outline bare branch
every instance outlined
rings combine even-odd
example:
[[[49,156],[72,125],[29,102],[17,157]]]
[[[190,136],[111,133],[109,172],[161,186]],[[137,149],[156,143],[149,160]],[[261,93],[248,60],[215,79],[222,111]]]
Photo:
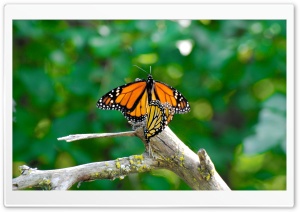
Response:
[[[66,190],[70,188],[73,184],[78,183],[85,181],[90,181],[100,179],[108,179],[113,180],[117,178],[122,179],[129,174],[136,173],[140,173],[152,170],[158,166],[156,161],[149,157],[147,153],[140,155],[135,155],[128,157],[121,158],[114,160],[102,162],[98,162],[81,165],[73,167],[66,168],[53,170],[41,170],[33,169],[29,167],[24,165],[20,167],[21,176],[13,179],[13,189],[16,190],[33,187],[40,187],[46,190]]]
[[[158,135],[152,138],[150,144],[153,153],[150,158],[147,152],[141,155],[137,155],[109,161],[92,163],[63,169],[42,171],[31,169],[25,166],[21,167],[22,175],[13,180],[13,189],[22,189],[36,186],[56,190],[64,190],[69,189],[74,183],[99,179],[109,179],[122,178],[133,173],[139,173],[157,169],[167,169],[173,171],[193,189],[198,190],[231,190],[222,179],[217,172],[210,158],[204,149],[200,149],[197,154],[192,151],[167,127],[164,131]],[[144,143],[148,152],[150,146],[146,144],[142,126],[134,131],[117,133],[89,134],[84,134],[72,135],[60,138],[58,140],[65,140],[68,142],[83,139],[105,137],[128,136],[138,136]]]
[[[128,132],[110,133],[104,133],[86,134],[78,134],[70,135],[63,137],[58,138],[58,140],[65,140],[67,142],[72,142],[78,140],[88,139],[97,138],[112,137],[129,136],[135,136],[135,131],[130,131]]]

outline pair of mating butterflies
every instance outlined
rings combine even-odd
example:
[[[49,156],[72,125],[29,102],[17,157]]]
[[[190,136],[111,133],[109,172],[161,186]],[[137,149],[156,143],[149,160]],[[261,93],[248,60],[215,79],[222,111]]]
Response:
[[[146,120],[144,127],[144,134],[147,142],[149,144],[150,138],[160,133],[169,123],[172,119],[175,113],[180,114],[189,112],[190,108],[189,104],[184,96],[178,91],[165,83],[153,80],[152,75],[149,73],[147,80],[136,79],[136,81],[118,87],[112,90],[99,99],[97,103],[98,108],[106,110],[118,110],[122,112],[125,117],[130,121],[136,123]]]

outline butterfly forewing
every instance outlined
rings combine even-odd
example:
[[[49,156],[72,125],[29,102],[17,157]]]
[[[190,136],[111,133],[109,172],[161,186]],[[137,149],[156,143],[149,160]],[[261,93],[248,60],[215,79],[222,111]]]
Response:
[[[190,107],[188,102],[184,96],[178,91],[172,87],[164,83],[157,81],[154,84],[154,92],[157,100],[158,98],[162,104],[167,103],[168,103],[174,108],[175,112],[180,114],[189,112],[190,111]]]
[[[97,103],[97,107],[101,109],[110,110],[131,111],[133,111],[140,100],[146,89],[146,81],[137,81],[139,82],[134,82],[121,86],[118,87],[112,90],[99,99]]]
[[[123,85],[116,88],[112,90],[99,99],[97,103],[97,107],[101,109],[108,110],[117,110],[121,111],[126,118],[131,121],[136,122],[143,122],[148,114],[148,107],[153,106],[160,108],[161,105],[166,108],[170,107],[169,111],[173,111],[172,118],[174,113],[186,113],[190,111],[190,107],[187,101],[180,92],[168,85],[162,82],[154,81],[151,75],[149,75],[147,80],[138,79],[134,82]],[[160,119],[156,118],[155,121],[160,122]],[[150,105],[151,101],[159,101],[154,103],[154,102]],[[165,109],[161,109],[163,114]],[[158,128],[156,124],[156,129],[160,129]]]

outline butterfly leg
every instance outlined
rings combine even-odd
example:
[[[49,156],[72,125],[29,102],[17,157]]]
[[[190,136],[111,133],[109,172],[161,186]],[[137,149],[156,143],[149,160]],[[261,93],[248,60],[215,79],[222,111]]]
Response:
[[[154,158],[153,152],[151,146],[150,139],[145,141],[148,143],[146,143],[147,147],[146,148],[150,157]]]
[[[133,130],[135,130],[141,127],[144,127],[145,125],[145,119],[144,121],[138,122],[128,121],[128,122],[132,127]]]

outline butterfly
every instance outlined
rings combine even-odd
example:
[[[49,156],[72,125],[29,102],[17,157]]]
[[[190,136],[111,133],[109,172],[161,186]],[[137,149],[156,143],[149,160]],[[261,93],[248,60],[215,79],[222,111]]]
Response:
[[[97,102],[97,106],[99,109],[110,110],[120,110],[123,114],[129,121],[138,122],[144,121],[147,115],[147,110],[149,103],[153,100],[159,100],[161,104],[169,103],[176,113],[179,114],[186,113],[190,111],[190,106],[186,98],[178,91],[174,88],[162,82],[156,81],[153,78],[151,74],[149,74],[147,80],[143,79],[137,79],[133,82],[120,86],[110,91],[101,97]]]
[[[169,103],[167,103],[161,104],[160,101],[156,100],[152,100],[149,104],[148,111],[147,109],[147,114],[144,129],[144,135],[147,143],[151,142],[150,141],[150,138],[155,136],[164,130],[165,127],[169,124],[172,119],[175,112],[174,107],[173,109]]]

